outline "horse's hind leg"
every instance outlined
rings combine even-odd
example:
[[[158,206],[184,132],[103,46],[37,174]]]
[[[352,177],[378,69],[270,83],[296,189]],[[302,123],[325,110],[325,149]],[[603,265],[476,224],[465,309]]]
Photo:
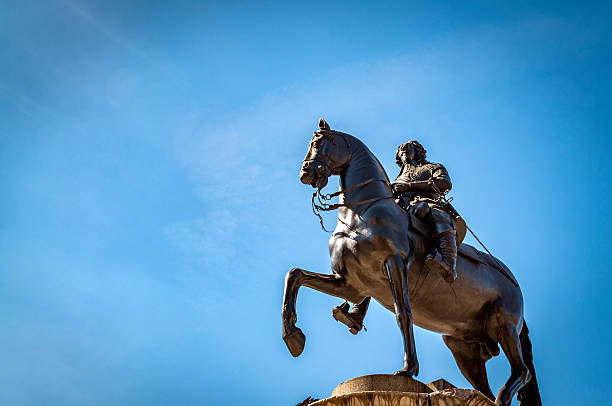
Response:
[[[402,333],[404,345],[404,368],[396,372],[396,374],[410,377],[418,375],[419,369],[413,333],[413,320],[410,306],[409,295],[409,289],[407,273],[408,271],[400,255],[395,255],[385,260],[385,265],[390,284],[391,289],[394,302],[394,306],[397,322]]]
[[[495,399],[489,385],[485,364],[486,360],[481,357],[480,344],[476,342],[469,342],[450,336],[443,336],[443,337],[444,342],[451,351],[456,362],[461,372],[464,376],[472,385],[475,389],[480,391],[487,397],[493,400]]]
[[[305,342],[305,337],[301,330],[295,324],[297,320],[296,305],[297,296],[300,286],[306,286],[327,294],[335,296],[356,303],[364,299],[355,289],[347,285],[344,278],[336,274],[322,274],[311,272],[297,268],[293,268],[286,275],[284,291],[282,314],[283,338],[289,350],[294,357],[299,356],[303,350]]]
[[[497,318],[499,329],[499,338],[501,346],[510,363],[511,371],[511,376],[497,394],[496,404],[502,406],[509,406],[512,399],[519,389],[525,385],[530,379],[531,375],[523,359],[521,345],[517,327],[515,317],[507,313],[502,307],[497,310]]]

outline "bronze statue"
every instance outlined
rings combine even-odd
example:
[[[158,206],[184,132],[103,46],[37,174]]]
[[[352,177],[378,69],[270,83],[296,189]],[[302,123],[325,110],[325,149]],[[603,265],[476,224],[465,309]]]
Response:
[[[332,130],[322,118],[312,139],[300,173],[300,181],[316,188],[319,199],[339,196],[339,204],[318,206],[313,199],[313,209],[338,209],[338,222],[329,242],[332,274],[320,274],[294,267],[286,275],[282,313],[282,336],[291,354],[297,357],[302,353],[306,337],[297,326],[296,300],[299,287],[306,286],[355,304],[359,312],[365,313],[371,296],[395,314],[403,337],[404,349],[403,367],[397,374],[416,377],[419,369],[413,335],[413,322],[422,327],[443,334],[444,342],[451,351],[461,372],[474,387],[499,405],[509,405],[517,391],[521,406],[541,405],[533,364],[528,330],[523,317],[523,301],[521,291],[509,270],[496,259],[465,244],[460,246],[456,262],[457,280],[449,284],[425,262],[427,258],[440,244],[435,232],[411,210],[406,210],[396,203],[390,182],[382,166],[365,144],[348,134]],[[499,343],[511,365],[511,375],[495,399],[489,386],[485,366],[486,361],[500,352]],[[332,175],[340,175],[340,192],[321,197],[320,191]],[[345,313],[337,311],[341,318]]]

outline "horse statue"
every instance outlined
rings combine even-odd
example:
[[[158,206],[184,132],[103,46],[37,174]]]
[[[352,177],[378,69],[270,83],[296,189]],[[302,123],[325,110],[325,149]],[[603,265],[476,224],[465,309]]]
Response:
[[[495,258],[462,243],[456,267],[458,278],[450,285],[438,274],[423,266],[426,255],[433,249],[432,240],[418,231],[414,224],[414,216],[395,202],[386,172],[374,154],[356,137],[332,129],[320,118],[319,128],[313,135],[300,171],[300,181],[320,190],[326,185],[330,176],[339,174],[340,184],[337,225],[329,241],[332,274],[322,274],[294,267],[286,274],[282,312],[282,336],[291,354],[296,357],[302,353],[306,337],[297,325],[296,301],[299,288],[305,286],[356,304],[371,296],[394,314],[403,337],[404,354],[403,368],[395,373],[411,377],[418,375],[419,369],[413,334],[413,324],[443,334],[443,341],[452,353],[461,372],[474,388],[501,406],[508,406],[517,392],[520,406],[541,405],[534,367],[528,330],[524,320],[522,293],[510,271]],[[495,398],[489,386],[485,365],[486,361],[500,353],[499,343],[511,365],[511,375]],[[469,255],[470,251],[478,253],[485,260],[477,260],[478,255]]]

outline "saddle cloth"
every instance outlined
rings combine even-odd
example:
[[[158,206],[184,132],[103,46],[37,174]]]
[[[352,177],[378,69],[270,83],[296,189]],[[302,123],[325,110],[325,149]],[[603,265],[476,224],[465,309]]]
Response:
[[[478,250],[470,245],[466,244],[461,244],[458,248],[458,254],[463,256],[474,261],[493,267],[499,271],[501,267],[506,275],[518,286],[518,282],[512,273],[506,265],[498,259],[484,252]]]

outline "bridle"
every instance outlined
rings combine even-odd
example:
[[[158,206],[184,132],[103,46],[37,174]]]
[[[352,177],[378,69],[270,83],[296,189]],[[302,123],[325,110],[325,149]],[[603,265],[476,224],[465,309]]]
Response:
[[[387,180],[371,178],[350,187],[331,194],[322,194],[320,187],[314,192],[311,200],[313,213],[319,218],[320,224],[323,230],[327,232],[333,232],[326,229],[320,211],[332,211],[342,207],[351,207],[373,203],[382,200],[393,198],[393,196],[388,196],[377,198],[373,198],[355,202],[329,204],[328,201],[335,197],[342,195],[365,186],[374,182],[383,182],[387,183]],[[345,142],[349,153],[348,161],[352,160],[352,153],[349,141],[344,133],[331,130],[319,130],[314,134],[321,134],[325,139],[329,140],[336,145],[333,135],[341,135]],[[333,170],[327,163],[315,158],[304,160],[304,162],[316,162],[323,165],[328,169],[331,177]]]
[[[352,152],[350,144],[346,138],[346,134],[332,130],[327,130],[321,129],[314,132],[314,135],[320,135],[327,140],[331,141],[331,143],[335,146],[337,145],[334,138],[334,135],[341,135],[346,144],[349,155],[348,160],[349,162],[352,158]],[[330,167],[327,163],[317,158],[310,159],[304,159],[304,163],[316,162],[324,166],[330,175],[329,176],[333,173],[334,168]]]

